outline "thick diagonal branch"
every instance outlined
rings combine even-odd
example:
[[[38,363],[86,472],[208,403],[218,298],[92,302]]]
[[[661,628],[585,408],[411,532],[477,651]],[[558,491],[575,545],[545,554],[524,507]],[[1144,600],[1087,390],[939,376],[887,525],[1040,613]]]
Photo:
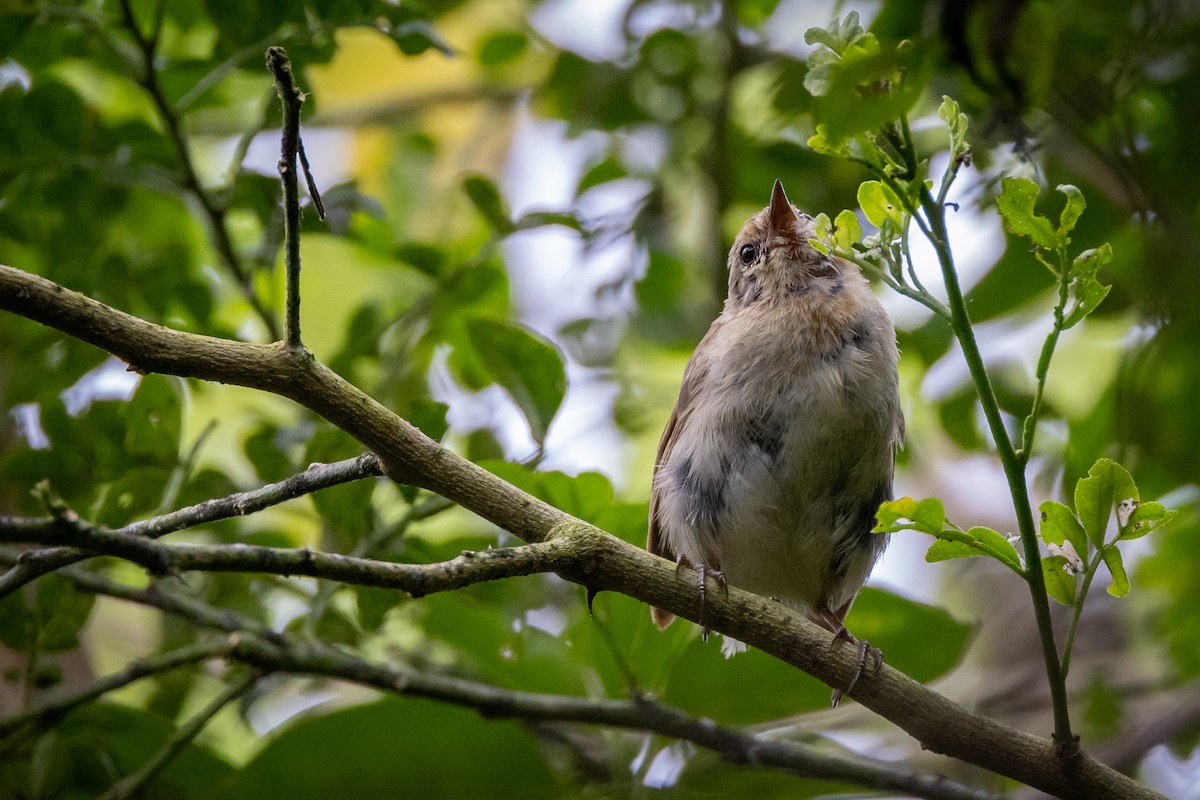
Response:
[[[259,346],[174,331],[125,314],[47,280],[0,265],[0,308],[42,323],[109,351],[138,369],[245,386],[288,397],[330,421],[379,455],[390,478],[432,490],[531,543],[558,538],[577,550],[574,559],[559,575],[593,589],[617,591],[695,621],[701,612],[693,575],[678,575],[674,565],[573,518],[441,447],[303,351],[281,343]],[[925,748],[973,763],[1064,798],[1156,798],[1151,790],[1080,753],[1076,759],[1059,760],[1052,743],[975,714],[885,665],[874,677],[859,682],[851,697],[913,735]],[[727,598],[721,592],[707,598],[704,623],[799,668],[834,687],[847,685],[856,668],[855,648],[831,646],[828,634],[779,604],[731,587]]]

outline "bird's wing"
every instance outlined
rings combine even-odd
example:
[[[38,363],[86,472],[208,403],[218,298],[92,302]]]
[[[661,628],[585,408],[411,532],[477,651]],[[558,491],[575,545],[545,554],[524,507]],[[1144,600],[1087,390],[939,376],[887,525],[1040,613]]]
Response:
[[[701,341],[685,369],[679,396],[669,418],[659,443],[653,474],[646,549],[650,552],[677,563],[692,566],[685,559],[681,560],[671,547],[662,530],[659,510],[662,488],[657,478],[659,471],[668,459],[681,431],[685,428],[693,409],[697,388],[704,379],[710,368],[709,359],[704,357],[708,344],[722,324],[722,319],[717,319]],[[652,617],[659,628],[665,628],[674,618],[674,614],[652,607]]]

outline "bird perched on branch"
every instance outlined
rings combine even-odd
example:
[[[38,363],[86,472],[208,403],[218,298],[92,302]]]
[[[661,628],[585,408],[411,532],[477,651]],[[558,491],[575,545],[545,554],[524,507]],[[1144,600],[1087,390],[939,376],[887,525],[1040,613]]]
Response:
[[[729,298],[686,366],[680,395],[660,441],[653,482],[647,550],[698,571],[702,623],[706,576],[786,603],[842,640],[857,642],[842,625],[848,610],[886,544],[885,536],[871,533],[880,503],[891,498],[895,451],[903,439],[904,422],[898,396],[897,349],[893,324],[856,266],[812,249],[813,219],[792,207],[779,180],[775,182],[769,206],[748,220],[729,253]],[[673,614],[653,607],[652,618],[661,629],[672,621]],[[859,673],[866,662],[867,645],[860,644]]]

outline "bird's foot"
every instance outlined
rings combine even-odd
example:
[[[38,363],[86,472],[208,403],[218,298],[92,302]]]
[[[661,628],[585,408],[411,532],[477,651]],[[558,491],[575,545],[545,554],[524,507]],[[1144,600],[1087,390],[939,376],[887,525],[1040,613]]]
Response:
[[[728,596],[728,584],[722,571],[710,568],[702,563],[695,566],[698,580],[698,589],[700,596],[700,609],[699,620],[701,628],[702,641],[707,642],[710,630],[706,622],[707,590],[707,578],[711,577]]]
[[[881,650],[870,645],[867,641],[855,639],[843,626],[834,636],[834,642],[843,641],[857,644],[857,653],[854,671],[848,684],[845,689],[834,689],[831,698],[832,705],[836,708],[844,695],[850,695],[870,663],[870,674],[873,678],[882,667],[883,657]]]

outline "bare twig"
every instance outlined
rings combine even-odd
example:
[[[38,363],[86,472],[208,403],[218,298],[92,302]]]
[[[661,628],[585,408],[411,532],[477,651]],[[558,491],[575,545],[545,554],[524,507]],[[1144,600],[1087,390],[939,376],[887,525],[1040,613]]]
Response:
[[[203,729],[224,707],[249,691],[260,676],[250,672],[227,687],[191,719],[172,734],[158,751],[137,771],[119,781],[102,796],[102,800],[124,800],[136,796],[177,756],[188,746]]]
[[[235,637],[226,637],[220,641],[196,644],[132,662],[119,672],[99,679],[82,691],[55,695],[37,707],[4,719],[0,719],[0,739],[22,727],[31,724],[45,724],[75,708],[139,680],[184,666],[199,663],[210,659],[225,657],[230,654],[236,641]]]
[[[305,98],[304,94],[295,84],[290,61],[283,47],[273,46],[266,50],[266,65],[275,77],[277,93],[283,104],[283,118],[280,159],[277,166],[282,182],[285,223],[286,315],[285,327],[288,346],[301,348],[300,319],[300,292],[299,283],[301,264],[299,229],[300,214],[297,163],[300,146],[300,108]]]
[[[162,577],[190,571],[258,573],[307,576],[366,586],[397,589],[416,597],[502,578],[577,569],[577,553],[569,541],[553,539],[512,548],[466,551],[452,560],[430,564],[404,564],[308,550],[236,544],[224,545],[169,545],[146,538],[94,527],[82,522],[69,523],[51,517],[41,518],[0,517],[0,541],[11,543],[67,543],[93,555],[109,555],[129,560]]]
[[[131,536],[155,539],[170,533],[233,517],[246,515],[319,490],[344,483],[382,474],[380,462],[374,454],[367,454],[331,464],[315,464],[281,482],[267,485],[252,491],[236,493],[223,498],[214,499],[148,520],[134,523],[112,532]],[[0,577],[0,598],[42,575],[94,555],[78,548],[54,547],[24,552],[18,563]]]

